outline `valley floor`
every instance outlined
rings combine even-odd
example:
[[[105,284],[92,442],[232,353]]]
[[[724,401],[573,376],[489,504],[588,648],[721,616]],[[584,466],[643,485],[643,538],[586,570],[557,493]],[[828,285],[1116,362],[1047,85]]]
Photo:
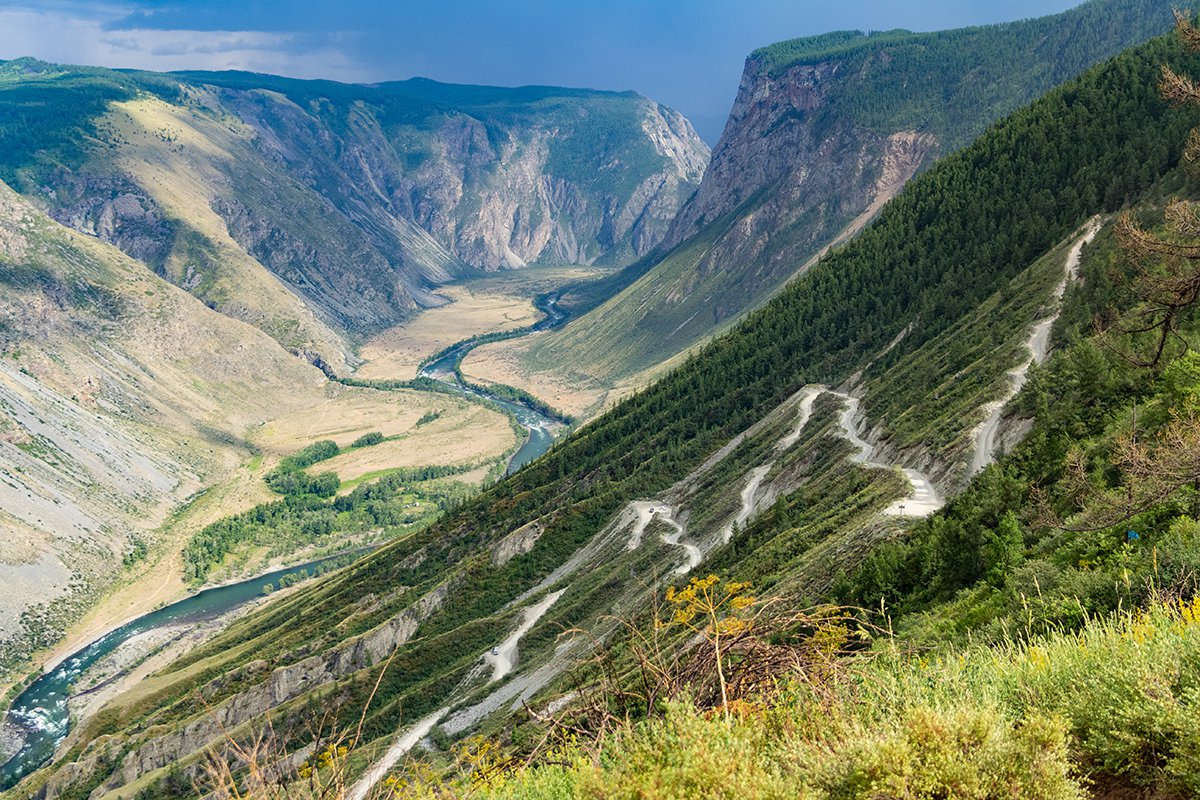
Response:
[[[283,458],[320,439],[332,439],[344,447],[366,432],[377,431],[394,438],[373,448],[347,452],[328,465],[351,484],[394,467],[468,462],[486,464],[517,445],[515,434],[503,415],[448,396],[412,391],[397,393],[332,387],[330,395],[301,410],[290,412],[249,433],[248,439],[261,453],[238,466],[232,473],[199,491],[158,530],[150,559],[125,572],[115,585],[49,653],[45,663],[54,663],[121,624],[187,596],[198,588],[186,581],[182,551],[192,536],[206,525],[277,499],[262,479]],[[289,564],[306,562],[316,555],[312,550],[301,549],[284,555],[250,553],[214,571],[206,586],[239,580]],[[480,486],[487,474],[483,466],[456,477]],[[436,412],[441,415],[430,424],[415,426],[423,415]]]
[[[530,298],[476,289],[467,284],[443,287],[438,293],[448,300],[445,305],[423,311],[412,321],[389,329],[373,337],[364,344],[359,354],[367,362],[356,370],[355,377],[367,380],[414,379],[422,362],[435,353],[470,336],[517,329],[531,325],[540,317]]]
[[[116,580],[51,649],[36,659],[49,668],[121,625],[179,600],[200,588],[230,583],[330,554],[329,543],[283,549],[258,547],[234,553],[210,573],[201,587],[188,579],[183,550],[203,527],[278,499],[263,479],[287,457],[320,440],[333,440],[343,451],[319,466],[339,476],[343,496],[362,483],[406,468],[463,467],[452,479],[476,491],[520,443],[513,423],[501,412],[449,394],[406,389],[386,391],[330,384],[304,401],[280,406],[283,413],[244,432],[253,456],[226,459],[237,465],[223,474],[216,472],[151,535],[147,558],[118,574]],[[413,378],[421,362],[453,343],[472,336],[529,327],[541,317],[531,302],[534,296],[597,273],[593,269],[566,267],[531,269],[477,279],[440,290],[448,302],[370,340],[361,351],[368,360],[354,377],[389,380]],[[141,636],[123,648],[130,666],[115,669],[106,684],[72,705],[73,716],[88,716],[108,698],[184,647],[193,647],[224,627],[215,621],[163,639]],[[376,431],[385,439],[370,447],[350,448],[357,438]],[[410,503],[415,514],[439,514],[437,507],[417,498]],[[332,544],[334,550],[371,544],[367,539],[349,537]]]

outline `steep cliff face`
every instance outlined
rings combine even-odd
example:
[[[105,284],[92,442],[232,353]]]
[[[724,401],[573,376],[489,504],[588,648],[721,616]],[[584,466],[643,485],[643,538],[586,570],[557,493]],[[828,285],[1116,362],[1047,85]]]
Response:
[[[220,99],[260,134],[259,150],[311,184],[321,187],[341,210],[352,204],[389,225],[411,223],[460,261],[485,270],[522,266],[533,261],[574,263],[621,262],[643,254],[660,241],[674,215],[700,182],[709,152],[683,116],[637,95],[533,88],[529,97],[498,90],[440,95],[456,89],[429,81],[407,81],[365,90],[351,101],[307,97],[308,87],[282,86],[290,93],[223,87]],[[433,253],[413,254],[418,267],[436,260]],[[427,277],[437,279],[455,264],[447,262]],[[195,80],[222,80],[197,73]]]
[[[662,243],[663,255],[649,271],[589,315],[531,345],[532,357],[540,364],[586,364],[592,377],[608,385],[664,360],[733,321],[813,264],[829,247],[856,233],[909,179],[941,153],[936,133],[913,130],[875,131],[842,116],[831,96],[837,83],[855,79],[841,59],[805,64],[772,75],[757,58],[747,62],[736,102],[701,187],[673,221]]]
[[[306,738],[295,740],[302,759],[312,732],[297,686],[307,683],[322,715],[339,700],[365,751],[357,770],[425,715],[447,709],[443,732],[458,736],[457,713],[469,706],[485,713],[541,709],[559,693],[581,688],[575,677],[538,696],[549,674],[608,645],[602,620],[629,619],[649,608],[648,590],[696,574],[732,575],[802,606],[828,602],[830,583],[880,542],[899,540],[912,525],[888,508],[918,494],[892,466],[915,466],[893,456],[914,442],[952,452],[1002,393],[1031,327],[1044,326],[1056,286],[1070,270],[1056,246],[1072,247],[1079,222],[1146,193],[1157,198],[1197,116],[1173,113],[1151,90],[1164,62],[1186,74],[1200,74],[1200,54],[1187,57],[1158,41],[1045,97],[917,178],[862,236],[847,244],[702,353],[435,524],[266,606],[111,705],[67,745],[59,760],[23,786],[33,797],[40,787],[133,790],[169,778],[167,763],[195,770],[218,720],[242,721],[234,711],[282,703],[270,719],[282,731],[288,716]],[[556,598],[548,613],[521,637],[517,671],[503,682],[488,683],[488,652],[519,630],[517,616],[538,598]],[[397,642],[418,604],[445,585],[451,589],[398,650],[391,670],[346,655],[367,642]],[[987,527],[1017,493],[1007,466],[987,479]],[[1096,426],[1119,432],[1123,417],[1097,416]],[[892,432],[891,450],[865,440],[886,429]],[[1028,142],[1044,142],[1045,158],[1027,158]],[[861,399],[812,384],[860,390]],[[973,551],[964,533],[946,544]],[[1082,327],[1093,314],[1081,305],[1074,315]],[[1111,263],[1104,257],[1090,274],[1100,279]]]
[[[18,139],[0,159],[0,173],[62,223],[108,241],[228,315],[261,327],[293,352],[339,374],[354,365],[345,336],[392,325],[421,307],[442,303],[431,289],[475,269],[517,268],[532,262],[625,264],[653,248],[702,177],[709,153],[684,117],[636,94],[535,87],[512,89],[446,85],[419,79],[368,87],[240,73],[120,73],[23,61],[0,63],[0,140]],[[47,110],[45,141],[25,142],[20,124],[31,97]]]
[[[690,240],[711,224],[724,229],[700,259],[686,282],[677,283],[677,296],[682,303],[710,277],[725,276],[731,290],[706,296],[706,314],[679,320],[671,335],[684,341],[735,318],[782,282],[802,272],[832,246],[855,234],[921,169],[941,153],[937,134],[915,130],[876,131],[839,116],[830,96],[832,87],[846,79],[847,64],[839,60],[797,66],[773,76],[758,59],[750,58],[725,133],[719,143],[706,182],[676,218],[662,245],[669,249]],[[727,225],[720,225],[726,214],[734,217]]]
[[[707,179],[674,222],[663,243],[668,248],[681,244],[712,222],[748,203],[755,206],[754,213],[742,215],[751,225],[735,226],[724,239],[731,257],[770,230],[779,230],[820,207],[831,223],[858,215],[882,195],[889,196],[937,152],[935,135],[910,131],[882,132],[864,129],[847,120],[825,117],[831,106],[830,87],[843,78],[848,65],[839,60],[795,66],[778,75],[771,75],[756,58],[749,58],[726,129],[717,147]],[[824,225],[811,230],[813,240],[822,238]],[[755,203],[755,195],[769,188],[770,195]]]
[[[989,123],[1100,60],[1170,27],[1170,5],[1160,0],[1098,0],[1057,16],[1015,23],[926,34],[897,31],[875,34],[844,32],[782,42],[756,51],[748,58],[734,106],[701,185],[671,225],[656,255],[627,271],[626,287],[597,309],[535,343],[512,344],[532,371],[568,363],[576,372],[573,378],[611,387],[682,352],[762,303],[788,280],[801,275],[830,248],[855,234],[909,179],[940,156],[966,144]]]

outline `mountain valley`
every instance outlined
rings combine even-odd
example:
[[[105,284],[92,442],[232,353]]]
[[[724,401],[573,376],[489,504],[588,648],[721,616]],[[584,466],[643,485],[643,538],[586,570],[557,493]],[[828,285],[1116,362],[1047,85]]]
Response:
[[[0,732],[2,796],[40,799],[496,797],[1187,798],[1197,791],[1200,517],[1200,322],[1195,318],[1200,31],[1152,0],[1094,0],[1052,17],[937,33],[845,32],[781,42],[752,52],[725,132],[711,155],[681,114],[632,92],[462,86],[418,79],[361,86],[237,72],[153,73],[0,61],[0,392],[0,645],[8,711]]]
[[[510,91],[413,81],[370,89],[239,74],[161,75],[66,67],[19,59],[0,65],[0,131],[6,139],[3,176],[29,195],[5,206],[6,314],[4,351],[13,366],[5,425],[6,527],[15,546],[6,558],[3,632],[6,669],[24,664],[37,648],[57,643],[66,622],[103,593],[116,593],[64,642],[66,648],[187,591],[179,548],[202,527],[272,499],[261,477],[281,458],[325,437],[343,447],[373,430],[389,439],[372,451],[334,462],[347,491],[366,478],[419,467],[455,473],[462,488],[411,499],[421,520],[485,476],[521,444],[512,415],[420,390],[389,396],[328,381],[363,363],[359,348],[375,359],[361,377],[408,380],[415,374],[381,368],[404,343],[379,352],[369,342],[429,306],[433,316],[451,311],[449,327],[432,338],[417,333],[418,362],[460,338],[538,321],[529,299],[552,288],[559,276],[545,269],[488,290],[486,275],[542,257],[618,264],[655,240],[702,170],[708,151],[679,115],[635,95],[538,88]],[[475,288],[436,289],[464,277],[475,279],[497,310],[473,322],[462,313]],[[228,577],[299,557],[294,548],[240,555]],[[609,143],[586,150],[562,126],[577,112]],[[114,581],[114,570],[133,571],[149,556],[157,574]],[[223,341],[229,356],[198,367],[198,359],[214,341]],[[75,340],[94,328],[106,343],[81,350]],[[606,169],[577,183],[590,158],[605,159]],[[41,143],[29,138],[30,114],[43,126]],[[245,322],[274,339],[245,338]],[[146,305],[166,291],[170,306]],[[24,230],[32,225],[39,233],[33,246]],[[207,307],[240,324],[222,322]]]
[[[466,360],[466,373],[486,376],[499,371],[489,360],[499,361],[523,386],[552,394],[556,385],[589,385],[598,396],[616,387],[616,396],[644,384],[716,334],[728,328],[857,232],[917,173],[970,141],[983,127],[1100,60],[1170,27],[1169,7],[1163,3],[1089,3],[1058,15],[1004,25],[925,34],[896,31],[868,35],[850,31],[778,43],[751,53],[727,125],[699,189],[678,214],[657,251],[624,271],[609,297],[559,331],[530,340],[489,346]]]

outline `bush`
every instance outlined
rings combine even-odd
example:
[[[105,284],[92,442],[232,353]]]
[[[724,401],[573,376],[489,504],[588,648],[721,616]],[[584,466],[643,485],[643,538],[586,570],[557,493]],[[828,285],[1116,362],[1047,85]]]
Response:
[[[356,448],[372,446],[383,442],[385,438],[381,432],[375,431],[364,434],[352,442],[351,447]],[[417,425],[421,425],[421,421],[418,421]]]
[[[605,744],[599,767],[579,753],[567,754],[571,767],[543,767],[513,778],[490,796],[508,798],[601,798],[615,800],[652,797],[793,798],[840,800],[883,798],[960,798],[964,800],[1000,800],[1017,796],[1029,800],[1070,800],[1087,796],[1072,774],[1064,722],[1039,715],[1016,724],[995,708],[964,707],[946,710],[920,706],[881,726],[831,714],[819,738],[803,739],[788,711],[753,710],[727,720],[720,716],[707,717],[689,705],[672,705],[665,718],[622,731]]]
[[[687,702],[671,704],[663,718],[626,726],[592,744],[572,744],[546,757],[547,763],[507,775],[482,796],[497,798],[785,797],[818,800],[956,798],[987,800],[1017,797],[1052,800],[1087,797],[1082,785],[1115,779],[1171,797],[1198,796],[1200,788],[1200,599],[1156,604],[1148,611],[1090,623],[1078,634],[1056,634],[1027,643],[974,647],[930,660],[887,651],[870,660],[853,657],[824,679],[796,682],[769,704],[740,703],[731,715],[707,714]]]
[[[279,494],[291,497],[306,495],[313,495],[326,498],[334,496],[340,486],[340,479],[335,472],[326,472],[311,476],[300,470],[287,470],[281,468],[268,473],[264,479],[270,489]]]
[[[986,800],[1012,797],[1056,799],[1081,798],[1087,796],[1072,777],[1065,727],[1061,720],[1036,715],[1016,725],[996,709],[967,706],[949,709],[917,708],[907,713],[896,728],[879,733],[849,730],[828,750],[816,747],[809,755],[815,768],[809,781],[819,791],[817,796],[833,798],[956,798]]]
[[[283,459],[280,464],[280,469],[287,470],[297,470],[305,468],[315,463],[333,458],[339,454],[340,448],[333,440],[320,440],[306,447],[297,453]]]

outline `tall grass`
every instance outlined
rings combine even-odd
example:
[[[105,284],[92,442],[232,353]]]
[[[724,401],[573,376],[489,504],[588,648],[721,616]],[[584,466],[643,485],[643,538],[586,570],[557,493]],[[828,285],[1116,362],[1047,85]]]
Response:
[[[1200,601],[1155,604],[1154,610],[1094,621],[1077,634],[1058,634],[1024,643],[971,648],[929,659],[889,651],[872,660],[851,660],[840,675],[820,683],[794,681],[769,705],[742,705],[728,718],[676,702],[663,718],[627,727],[597,742],[567,744],[538,765],[509,773],[488,787],[473,787],[472,796],[499,798],[677,798],[700,797],[777,798],[1073,798],[1108,795],[1117,788],[1140,791],[1134,796],[1193,797],[1200,794]],[[429,795],[452,790],[428,785]]]
[[[530,764],[508,758],[492,743],[475,743],[449,772],[412,760],[377,786],[374,797],[471,798],[510,800],[741,798],[824,800],[1012,799],[1059,800],[1093,797],[1140,797],[1161,800],[1200,796],[1200,599],[1156,602],[1150,609],[1092,621],[1080,631],[924,656],[900,652],[883,636],[870,657],[850,656],[834,671],[826,663],[765,692],[761,701],[739,699],[719,709],[676,697],[662,716],[622,726],[594,740],[569,735]],[[210,770],[208,784],[217,798],[344,798],[347,784],[345,742],[338,741],[313,756],[293,774],[300,779],[280,791],[261,768],[238,780],[230,770]],[[245,766],[264,759],[242,748],[235,759]]]

